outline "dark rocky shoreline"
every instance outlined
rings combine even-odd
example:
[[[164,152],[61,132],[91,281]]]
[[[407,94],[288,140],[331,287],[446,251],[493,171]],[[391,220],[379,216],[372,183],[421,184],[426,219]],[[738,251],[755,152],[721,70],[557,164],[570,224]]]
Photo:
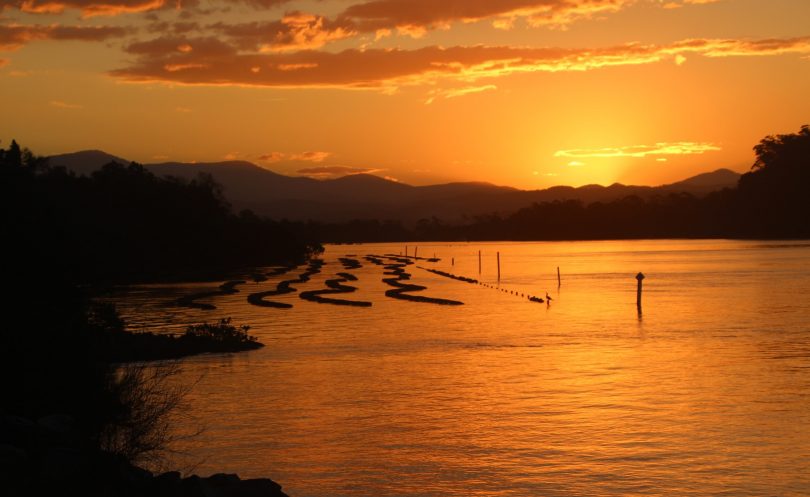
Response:
[[[45,495],[79,495],[87,497],[288,497],[277,483],[267,478],[241,479],[238,475],[221,473],[206,477],[194,475],[184,477],[177,471],[155,474],[118,457],[91,449],[86,446],[73,418],[67,415],[55,414],[33,420],[18,416],[0,415],[0,492],[7,497],[23,497]]]

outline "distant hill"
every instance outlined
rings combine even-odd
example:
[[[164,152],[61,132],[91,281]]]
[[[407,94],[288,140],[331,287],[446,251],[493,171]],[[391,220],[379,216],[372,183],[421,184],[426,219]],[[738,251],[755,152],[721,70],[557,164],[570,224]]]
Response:
[[[79,175],[88,175],[94,171],[111,162],[116,162],[129,165],[130,161],[118,157],[99,150],[88,150],[58,155],[49,157],[50,166],[63,166]]]
[[[728,169],[719,169],[715,171],[701,174],[686,179],[679,182],[664,186],[665,188],[676,189],[687,189],[696,190],[705,189],[706,192],[715,191],[727,187],[736,186],[741,175]]]
[[[683,192],[700,196],[719,189],[736,186],[740,174],[724,169],[698,175],[676,183],[655,187],[614,184],[610,186],[590,185],[577,188],[562,186],[529,191],[483,183],[463,182],[425,186],[413,186],[366,174],[351,175],[332,180],[319,180],[303,177],[290,177],[273,172],[246,161],[227,161],[212,163],[181,163],[173,162],[144,165],[157,175],[192,178],[201,173],[211,174],[224,188],[226,197],[238,209],[249,208],[258,213],[281,219],[338,222],[361,218],[391,219],[412,222],[424,218],[436,217],[451,222],[494,213],[506,215],[535,203],[558,200],[578,199],[586,203],[607,202],[630,195],[645,197]],[[80,174],[88,174],[111,161],[127,164],[127,160],[96,150],[50,156],[51,166],[63,166]]]

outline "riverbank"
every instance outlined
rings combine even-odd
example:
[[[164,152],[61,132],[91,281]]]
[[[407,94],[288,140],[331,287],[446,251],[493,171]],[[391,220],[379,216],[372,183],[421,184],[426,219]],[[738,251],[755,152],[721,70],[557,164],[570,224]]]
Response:
[[[68,415],[52,414],[35,420],[18,416],[0,415],[0,492],[7,497],[21,497],[45,495],[81,495],[85,497],[190,497],[205,496],[228,497],[288,497],[279,484],[267,478],[241,479],[238,475],[221,473],[206,477],[194,475],[183,477],[180,472],[173,471],[156,474],[129,462],[123,458],[88,448],[75,419]]]
[[[110,428],[89,436],[85,426],[88,420],[61,413],[48,414],[34,418],[0,410],[0,494],[14,497],[66,494],[94,497],[194,497],[200,496],[235,497],[286,497],[279,484],[267,478],[241,479],[238,475],[220,473],[207,477],[195,475],[183,476],[177,471],[154,473],[138,465],[132,455],[156,450],[160,452],[167,450],[164,430],[169,426],[166,416],[182,401],[184,389],[174,390],[162,379],[172,375],[145,375],[142,371],[151,370],[149,366],[127,364],[175,359],[203,353],[224,353],[254,350],[265,346],[248,334],[249,326],[234,326],[229,319],[189,326],[183,335],[158,334],[149,332],[136,333],[125,331],[113,308],[101,305],[92,315],[96,321],[105,321],[108,325],[96,330],[93,347],[106,363],[118,363],[118,373],[110,392],[118,400],[138,398],[138,402],[124,401],[131,411],[112,415]]]

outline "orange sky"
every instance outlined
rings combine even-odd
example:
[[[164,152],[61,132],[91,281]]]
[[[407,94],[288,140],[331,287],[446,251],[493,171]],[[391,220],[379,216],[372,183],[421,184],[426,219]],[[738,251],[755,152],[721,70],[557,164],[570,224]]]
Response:
[[[751,149],[766,134],[794,132],[810,121],[810,1],[801,0],[190,0],[0,0],[0,137],[5,145],[13,137],[42,155],[96,148],[139,162],[248,160],[284,174],[324,177],[364,171],[414,184],[473,180],[525,188],[602,183],[662,184],[723,166],[744,172],[754,160]]]

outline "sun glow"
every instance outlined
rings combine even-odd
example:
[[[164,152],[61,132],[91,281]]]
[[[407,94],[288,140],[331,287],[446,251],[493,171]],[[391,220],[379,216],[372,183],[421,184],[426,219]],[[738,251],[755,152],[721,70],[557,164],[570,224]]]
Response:
[[[20,8],[8,6],[0,23],[0,95],[8,115],[29,116],[1,124],[0,138],[25,137],[32,148],[48,153],[96,147],[143,163],[171,148],[173,160],[211,162],[239,149],[241,158],[289,175],[301,168],[293,156],[308,149],[325,153],[322,165],[379,170],[410,184],[473,180],[526,188],[622,181],[654,185],[726,166],[742,172],[751,165],[750,145],[766,134],[799,127],[810,113],[810,101],[802,97],[810,80],[810,31],[798,21],[810,16],[809,3],[787,0],[784,11],[751,4],[741,18],[734,2],[581,1],[471,2],[456,3],[380,1],[286,1],[281,9],[257,8],[262,2],[244,2],[243,10],[228,8],[216,13],[156,0],[107,0],[91,4],[78,0],[26,0]],[[277,161],[260,159],[274,151],[286,151]],[[132,129],[139,129],[139,146],[130,139]],[[49,11],[47,23],[35,11]],[[65,102],[72,108],[41,102]],[[170,135],[174,143],[159,145]],[[60,73],[58,86],[51,75]]]

